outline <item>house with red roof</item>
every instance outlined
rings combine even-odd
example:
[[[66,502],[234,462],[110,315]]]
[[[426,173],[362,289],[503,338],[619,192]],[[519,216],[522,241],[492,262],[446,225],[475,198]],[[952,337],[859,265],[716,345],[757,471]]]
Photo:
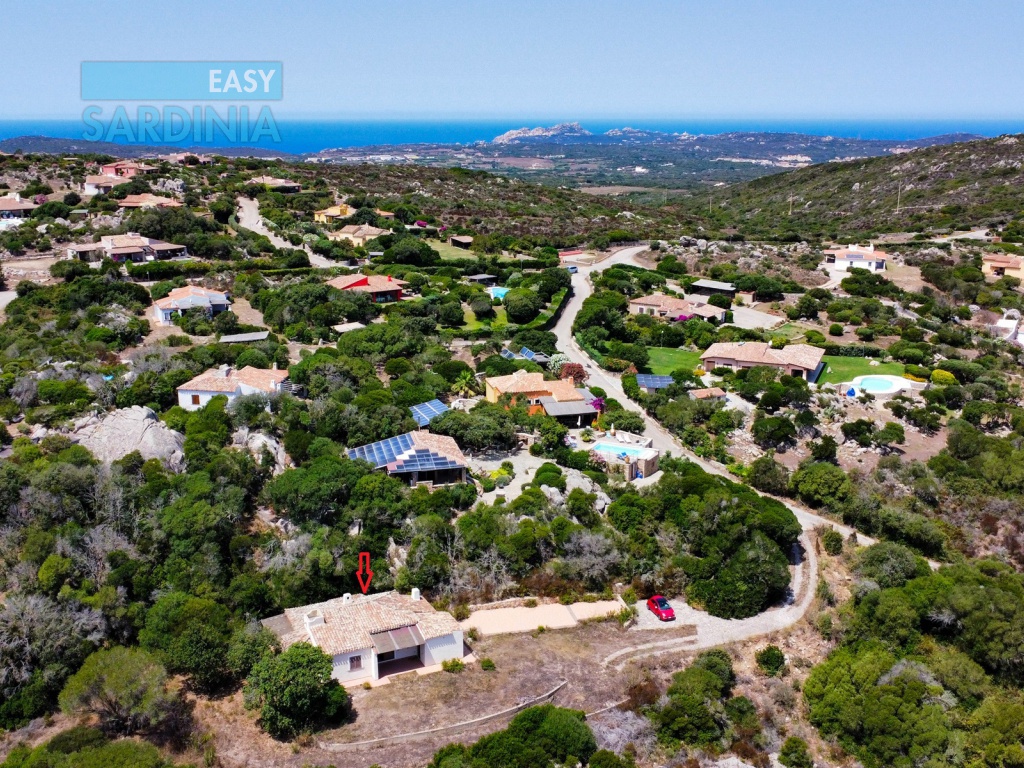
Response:
[[[357,274],[339,276],[326,282],[328,285],[343,291],[349,291],[365,293],[369,294],[374,303],[384,303],[402,300],[403,295],[402,288],[408,283],[388,275],[367,275]]]
[[[238,370],[224,364],[218,368],[208,370],[177,388],[178,405],[188,411],[196,411],[208,404],[213,397],[225,395],[230,403],[240,396],[259,394],[271,395],[280,394],[284,389],[283,385],[289,376],[288,370],[260,369],[248,366]]]

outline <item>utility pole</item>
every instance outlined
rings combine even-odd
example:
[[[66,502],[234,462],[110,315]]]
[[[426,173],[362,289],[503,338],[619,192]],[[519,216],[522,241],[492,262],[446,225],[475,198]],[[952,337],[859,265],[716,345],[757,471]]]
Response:
[[[793,216],[792,215],[793,209],[793,195],[791,194],[789,198],[789,217]]]
[[[898,193],[896,211],[897,216],[900,212],[901,192],[901,178],[898,183]]]

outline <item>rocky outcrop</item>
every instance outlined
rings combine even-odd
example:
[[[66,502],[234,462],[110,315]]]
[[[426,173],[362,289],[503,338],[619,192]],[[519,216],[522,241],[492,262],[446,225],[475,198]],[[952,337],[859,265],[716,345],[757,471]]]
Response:
[[[100,416],[91,415],[76,421],[70,437],[91,451],[96,458],[106,463],[121,459],[136,450],[146,459],[158,459],[175,472],[184,469],[184,457],[183,452],[184,436],[166,426],[149,407],[133,406]]]
[[[265,451],[269,452],[274,461],[273,475],[277,476],[291,466],[291,462],[281,442],[275,438],[260,432],[252,432],[246,427],[242,427],[235,432],[232,437],[232,443],[234,447],[246,450],[258,461],[262,460]]]

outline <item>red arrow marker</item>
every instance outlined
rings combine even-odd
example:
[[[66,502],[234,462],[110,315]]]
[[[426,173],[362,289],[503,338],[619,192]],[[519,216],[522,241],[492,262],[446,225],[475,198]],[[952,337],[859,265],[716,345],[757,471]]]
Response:
[[[373,576],[370,563],[370,553],[366,552],[359,552],[359,567],[356,573],[363,595],[367,593]]]

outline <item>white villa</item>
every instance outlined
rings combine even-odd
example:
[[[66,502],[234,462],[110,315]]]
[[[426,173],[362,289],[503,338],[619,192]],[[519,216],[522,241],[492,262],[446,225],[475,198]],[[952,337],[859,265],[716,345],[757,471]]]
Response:
[[[307,642],[319,648],[334,659],[332,677],[347,685],[378,680],[387,675],[435,665],[450,659],[461,659],[465,655],[462,630],[450,613],[436,611],[414,588],[409,596],[392,591],[368,595],[346,595],[321,603],[288,609],[282,614],[263,620],[262,624],[279,637],[283,650],[298,642]]]
[[[847,246],[824,251],[825,257],[824,265],[827,269],[846,272],[853,268],[865,269],[873,273],[885,272],[888,254],[875,248],[873,244],[865,246],[851,244]]]
[[[207,405],[212,398],[221,395],[227,396],[229,403],[241,396],[253,394],[278,394],[284,390],[283,386],[289,375],[287,370],[261,369],[248,366],[238,370],[225,365],[207,371],[177,388],[178,405],[188,411],[196,411]]]

